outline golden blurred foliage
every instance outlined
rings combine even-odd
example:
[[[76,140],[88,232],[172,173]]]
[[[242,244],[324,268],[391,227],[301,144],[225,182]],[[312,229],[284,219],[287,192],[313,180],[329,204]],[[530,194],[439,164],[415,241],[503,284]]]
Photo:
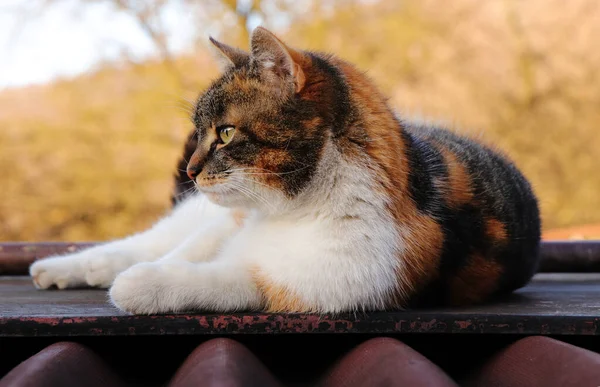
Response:
[[[335,8],[316,4],[303,12],[281,36],[294,47],[332,52],[362,67],[390,97],[390,104],[404,115],[440,123],[481,136],[506,151],[530,179],[540,199],[545,229],[600,222],[598,155],[600,147],[600,22],[600,3],[595,0],[497,0],[493,1],[461,0],[446,2],[431,0],[408,0],[400,2],[337,1]],[[161,61],[150,61],[140,64],[108,64],[86,75],[45,85],[0,92],[0,169],[4,175],[0,195],[0,240],[61,241],[103,240],[121,237],[149,226],[171,206],[169,200],[175,163],[191,125],[186,110],[199,91],[218,75],[214,61],[203,48],[192,55],[170,58],[168,65]],[[226,32],[217,38],[230,43]]]

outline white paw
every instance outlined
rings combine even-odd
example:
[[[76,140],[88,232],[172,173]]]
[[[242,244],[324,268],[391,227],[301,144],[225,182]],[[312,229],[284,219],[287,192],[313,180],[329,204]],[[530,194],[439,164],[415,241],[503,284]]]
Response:
[[[141,263],[133,266],[116,277],[115,281],[109,291],[110,301],[121,310],[133,314],[146,314],[165,313],[177,311],[178,305],[176,292],[177,278],[186,274],[186,270],[190,264],[186,262],[159,262],[157,263]]]
[[[55,286],[59,289],[78,287],[91,287],[108,288],[119,273],[125,270],[136,262],[132,254],[118,251],[111,251],[107,249],[94,248],[92,249],[69,255],[48,257],[37,261],[32,264],[30,270],[34,285],[39,289],[45,289]]]
[[[86,286],[82,264],[79,260],[75,259],[71,256],[66,257],[51,257],[36,261],[30,266],[30,274],[33,280],[34,285],[39,289],[46,289],[52,286],[62,289],[73,287]]]

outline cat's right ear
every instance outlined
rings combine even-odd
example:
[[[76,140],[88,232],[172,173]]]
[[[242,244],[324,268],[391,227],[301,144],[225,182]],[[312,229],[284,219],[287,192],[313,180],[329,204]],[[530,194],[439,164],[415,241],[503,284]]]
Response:
[[[248,52],[242,50],[225,44],[218,41],[211,37],[208,37],[214,48],[213,51],[218,62],[222,70],[227,68],[233,65],[235,67],[239,67],[246,63],[250,60],[250,56]]]
[[[305,75],[302,65],[306,63],[306,57],[300,52],[290,47],[268,30],[259,26],[253,32],[251,36],[251,45],[252,61],[256,63],[265,81],[284,93],[291,91],[298,93],[303,89],[306,81]]]

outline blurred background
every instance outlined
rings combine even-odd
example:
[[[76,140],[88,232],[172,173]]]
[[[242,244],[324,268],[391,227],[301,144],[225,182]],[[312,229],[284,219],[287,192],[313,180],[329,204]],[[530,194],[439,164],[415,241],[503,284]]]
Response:
[[[169,209],[175,163],[191,128],[188,109],[202,88],[219,74],[208,49],[208,35],[247,49],[249,32],[259,24],[271,29],[295,47],[332,52],[359,65],[378,83],[400,114],[439,123],[483,136],[503,148],[530,178],[540,198],[546,239],[600,239],[600,167],[600,3],[596,0],[404,0],[400,1],[234,0],[2,0],[0,8],[0,241],[99,241],[121,237],[149,226]]]

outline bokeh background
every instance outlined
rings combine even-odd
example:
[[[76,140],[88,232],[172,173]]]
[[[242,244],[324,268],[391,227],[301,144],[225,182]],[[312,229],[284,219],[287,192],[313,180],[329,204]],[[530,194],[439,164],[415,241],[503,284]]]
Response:
[[[118,238],[149,226],[169,209],[175,163],[191,126],[188,110],[195,97],[219,72],[208,50],[208,35],[247,49],[249,31],[261,24],[277,33],[294,47],[333,52],[363,68],[381,87],[400,114],[440,123],[483,136],[505,149],[530,178],[541,201],[545,238],[600,238],[600,164],[600,2],[596,0],[404,0],[400,1],[216,0],[2,0],[0,10],[0,241],[96,241]]]

